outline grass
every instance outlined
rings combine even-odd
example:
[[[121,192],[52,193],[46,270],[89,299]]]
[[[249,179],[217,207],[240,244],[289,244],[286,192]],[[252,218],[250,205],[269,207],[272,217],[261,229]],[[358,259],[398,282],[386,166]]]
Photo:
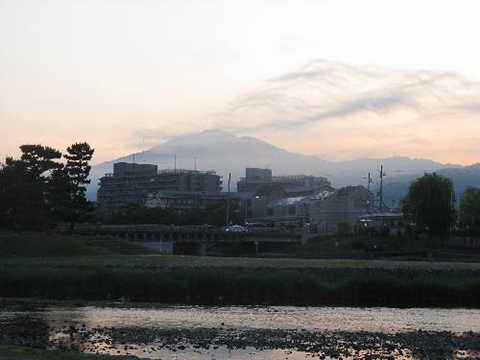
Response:
[[[480,307],[480,279],[476,276],[467,276],[459,277],[419,274],[412,276],[400,276],[386,272],[374,272],[366,273],[348,272],[344,274],[293,270],[258,269],[246,270],[205,268],[201,269],[152,270],[144,269],[103,269],[85,270],[24,268],[20,269],[6,268],[0,274],[0,295],[6,297],[33,297],[57,299],[113,300],[123,297],[133,301],[142,301],[170,303],[220,304],[344,305],[353,306],[391,306],[398,307],[411,306]]]
[[[122,297],[135,301],[204,304],[277,304],[302,305],[394,306],[414,306],[471,307],[480,308],[480,264],[472,263],[333,259],[210,257],[136,254],[113,253],[111,245],[103,248],[94,244],[93,239],[52,235],[24,234],[17,236],[13,234],[0,234],[0,297],[33,297],[51,299],[92,300],[116,300]],[[306,249],[323,251],[336,241],[339,249],[350,248],[355,245],[356,238],[327,239],[309,244]]]
[[[130,358],[126,356],[114,356],[92,355],[73,353],[54,351],[50,351],[32,348],[7,345],[0,345],[0,359],[5,360],[90,360],[94,359],[101,360],[116,359],[120,360]]]
[[[480,271],[480,264],[475,263],[453,262],[396,261],[385,260],[323,259],[268,258],[232,257],[209,257],[174,255],[121,255],[114,254],[106,256],[92,256],[70,257],[66,256],[30,257],[0,257],[0,267],[12,267],[19,268],[23,267],[46,268],[74,268],[79,269],[118,268],[174,269],[207,268],[222,269],[226,268],[237,269],[257,269],[261,268],[274,269],[304,269],[333,270],[339,269],[347,271],[355,271],[361,269],[373,269],[391,271],[425,271],[429,272],[438,270],[451,271]]]
[[[378,237],[358,236],[354,237],[350,236],[333,236],[329,237],[318,237],[310,240],[309,244],[305,246],[297,245],[290,247],[287,251],[292,257],[301,258],[339,258],[362,259],[376,258],[379,259],[389,259],[401,261],[432,261],[475,262],[480,263],[480,248],[448,245],[444,240],[427,237],[421,237],[415,238],[404,236]]]
[[[0,233],[0,257],[71,257],[100,256],[118,254],[126,254],[133,255],[137,254],[154,253],[146,248],[135,244],[129,241],[111,237],[87,237],[69,236],[61,234],[47,234],[31,232],[23,233]]]
[[[84,239],[55,234],[48,235],[40,233],[7,233],[0,236],[0,252],[1,256],[23,256],[28,257],[35,256],[81,256],[102,255],[110,253],[106,250],[85,244]]]

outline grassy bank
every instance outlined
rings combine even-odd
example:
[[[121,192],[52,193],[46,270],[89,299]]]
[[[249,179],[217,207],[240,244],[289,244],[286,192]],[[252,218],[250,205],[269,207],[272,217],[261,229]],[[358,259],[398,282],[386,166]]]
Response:
[[[480,307],[480,264],[471,263],[394,261],[372,260],[269,258],[241,258],[177,256],[142,254],[142,248],[124,240],[110,239],[68,237],[61,235],[21,234],[0,234],[0,297],[33,297],[50,299],[95,300],[115,300],[123,298],[135,301],[202,304],[275,304],[298,305],[389,306]],[[313,243],[308,247],[331,247],[333,239],[323,243]]]
[[[253,269],[254,270],[202,269],[148,270],[142,269],[106,269],[84,270],[71,269],[5,268],[0,274],[0,296],[9,297],[36,297],[56,299],[114,300],[124,297],[132,301],[142,301],[170,303],[219,304],[277,304],[302,305],[382,306],[402,307],[406,306],[473,307],[480,307],[480,279],[476,277],[465,278],[433,275],[399,276],[387,272],[358,274],[337,274],[291,270]]]
[[[74,353],[69,353],[54,351],[46,351],[46,350],[24,347],[5,345],[0,345],[0,359],[5,360],[96,360],[114,360],[132,359],[132,356],[115,356],[89,355]]]
[[[47,258],[62,257],[94,257],[109,256],[121,254],[127,254],[132,255],[154,253],[144,247],[129,241],[111,237],[89,237],[71,236],[60,234],[48,234],[33,232],[12,233],[12,232],[5,233],[0,232],[0,258],[17,257],[43,257]]]
[[[294,245],[287,249],[289,256],[300,258],[317,258],[372,259],[372,258],[379,259],[405,261],[442,261],[461,262],[480,263],[480,247],[464,246],[461,243],[455,244],[455,241],[447,241],[447,239],[436,238],[427,236],[419,236],[415,238],[406,236],[378,237],[360,236],[331,236],[327,237],[319,237],[311,239],[308,245],[304,246],[298,245]]]

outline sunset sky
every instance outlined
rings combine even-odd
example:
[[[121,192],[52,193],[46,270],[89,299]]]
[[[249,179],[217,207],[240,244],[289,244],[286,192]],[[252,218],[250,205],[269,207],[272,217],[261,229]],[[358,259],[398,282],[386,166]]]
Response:
[[[177,135],[215,128],[256,137],[295,152],[318,155],[334,161],[364,157],[383,157],[399,155],[466,164],[480,162],[480,0],[433,1],[259,0],[254,1],[206,0],[0,0],[0,160],[9,155],[18,156],[18,146],[25,143],[39,143],[63,149],[74,141],[88,141],[96,150],[95,163],[125,155],[159,143]]]

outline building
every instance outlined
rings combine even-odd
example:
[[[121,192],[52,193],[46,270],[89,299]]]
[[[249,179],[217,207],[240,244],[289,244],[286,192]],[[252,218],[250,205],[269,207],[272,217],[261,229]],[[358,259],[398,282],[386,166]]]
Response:
[[[272,177],[272,183],[279,185],[283,187],[287,193],[289,197],[295,197],[311,195],[327,190],[333,190],[330,181],[323,177],[317,177],[309,175],[289,175],[285,176],[276,176]]]
[[[242,193],[247,192],[255,192],[259,190],[262,186],[272,184],[272,172],[270,169],[252,168],[246,168],[245,172],[246,176],[240,179],[237,183],[237,191]]]
[[[290,197],[273,200],[267,203],[267,219],[277,225],[288,225],[301,226],[309,221],[309,204],[311,200],[309,196],[302,196],[298,197]]]
[[[282,187],[289,196],[311,195],[320,191],[331,189],[331,184],[325,177],[317,177],[309,175],[272,176],[272,172],[270,169],[250,168],[246,168],[246,176],[237,182],[237,191],[240,193],[255,193],[262,187],[266,185],[278,185]]]
[[[231,196],[227,193],[215,192],[217,193],[195,192],[162,191],[155,194],[150,194],[145,202],[145,206],[149,208],[155,208],[170,209],[178,211],[199,210],[205,210],[210,207],[222,204],[226,204],[229,199],[232,204],[239,202],[235,197]]]
[[[107,174],[100,179],[99,189],[97,195],[99,204],[111,207],[119,206],[130,203],[144,205],[149,195],[156,194],[163,191],[192,192],[219,193],[222,189],[221,184],[222,184],[221,177],[213,171],[181,170],[164,170],[158,171],[157,165],[145,164],[140,164],[120,162],[114,164],[114,170],[112,174]]]
[[[237,197],[241,203],[245,214],[246,222],[266,225],[271,226],[284,226],[288,225],[295,226],[302,226],[308,219],[308,203],[310,198],[305,196],[295,197],[288,197],[288,195],[282,187],[276,184],[272,184],[263,186],[251,196],[242,198],[243,193],[237,193]]]
[[[363,186],[347,186],[332,192],[325,192],[312,199],[310,203],[310,225],[321,235],[330,235],[340,233],[351,233],[355,232],[358,222],[358,218],[366,213],[368,204],[373,202],[374,195]]]
[[[398,235],[405,233],[406,226],[404,217],[404,213],[386,212],[366,214],[359,216],[358,220],[358,224],[359,228],[375,233],[382,233],[386,228],[389,234]]]
[[[286,193],[282,187],[278,185],[273,185],[271,184],[262,186],[259,190],[255,192],[253,196],[245,202],[246,208],[247,219],[254,219],[263,218],[267,217],[268,213],[267,207],[268,203],[272,201],[286,198]]]

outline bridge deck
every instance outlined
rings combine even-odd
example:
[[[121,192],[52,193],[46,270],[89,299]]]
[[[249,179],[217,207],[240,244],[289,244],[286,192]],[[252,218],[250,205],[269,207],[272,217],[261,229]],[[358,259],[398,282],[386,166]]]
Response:
[[[149,239],[149,241],[170,241],[180,243],[218,243],[261,242],[288,243],[301,243],[301,232],[294,232],[282,230],[278,230],[274,231],[270,229],[262,231],[227,231],[220,229],[213,229],[200,226],[188,226],[184,227],[178,226],[150,225],[77,225],[74,229],[74,233],[82,235],[108,235],[131,239]],[[62,232],[67,232],[69,227],[65,226],[57,229]]]

